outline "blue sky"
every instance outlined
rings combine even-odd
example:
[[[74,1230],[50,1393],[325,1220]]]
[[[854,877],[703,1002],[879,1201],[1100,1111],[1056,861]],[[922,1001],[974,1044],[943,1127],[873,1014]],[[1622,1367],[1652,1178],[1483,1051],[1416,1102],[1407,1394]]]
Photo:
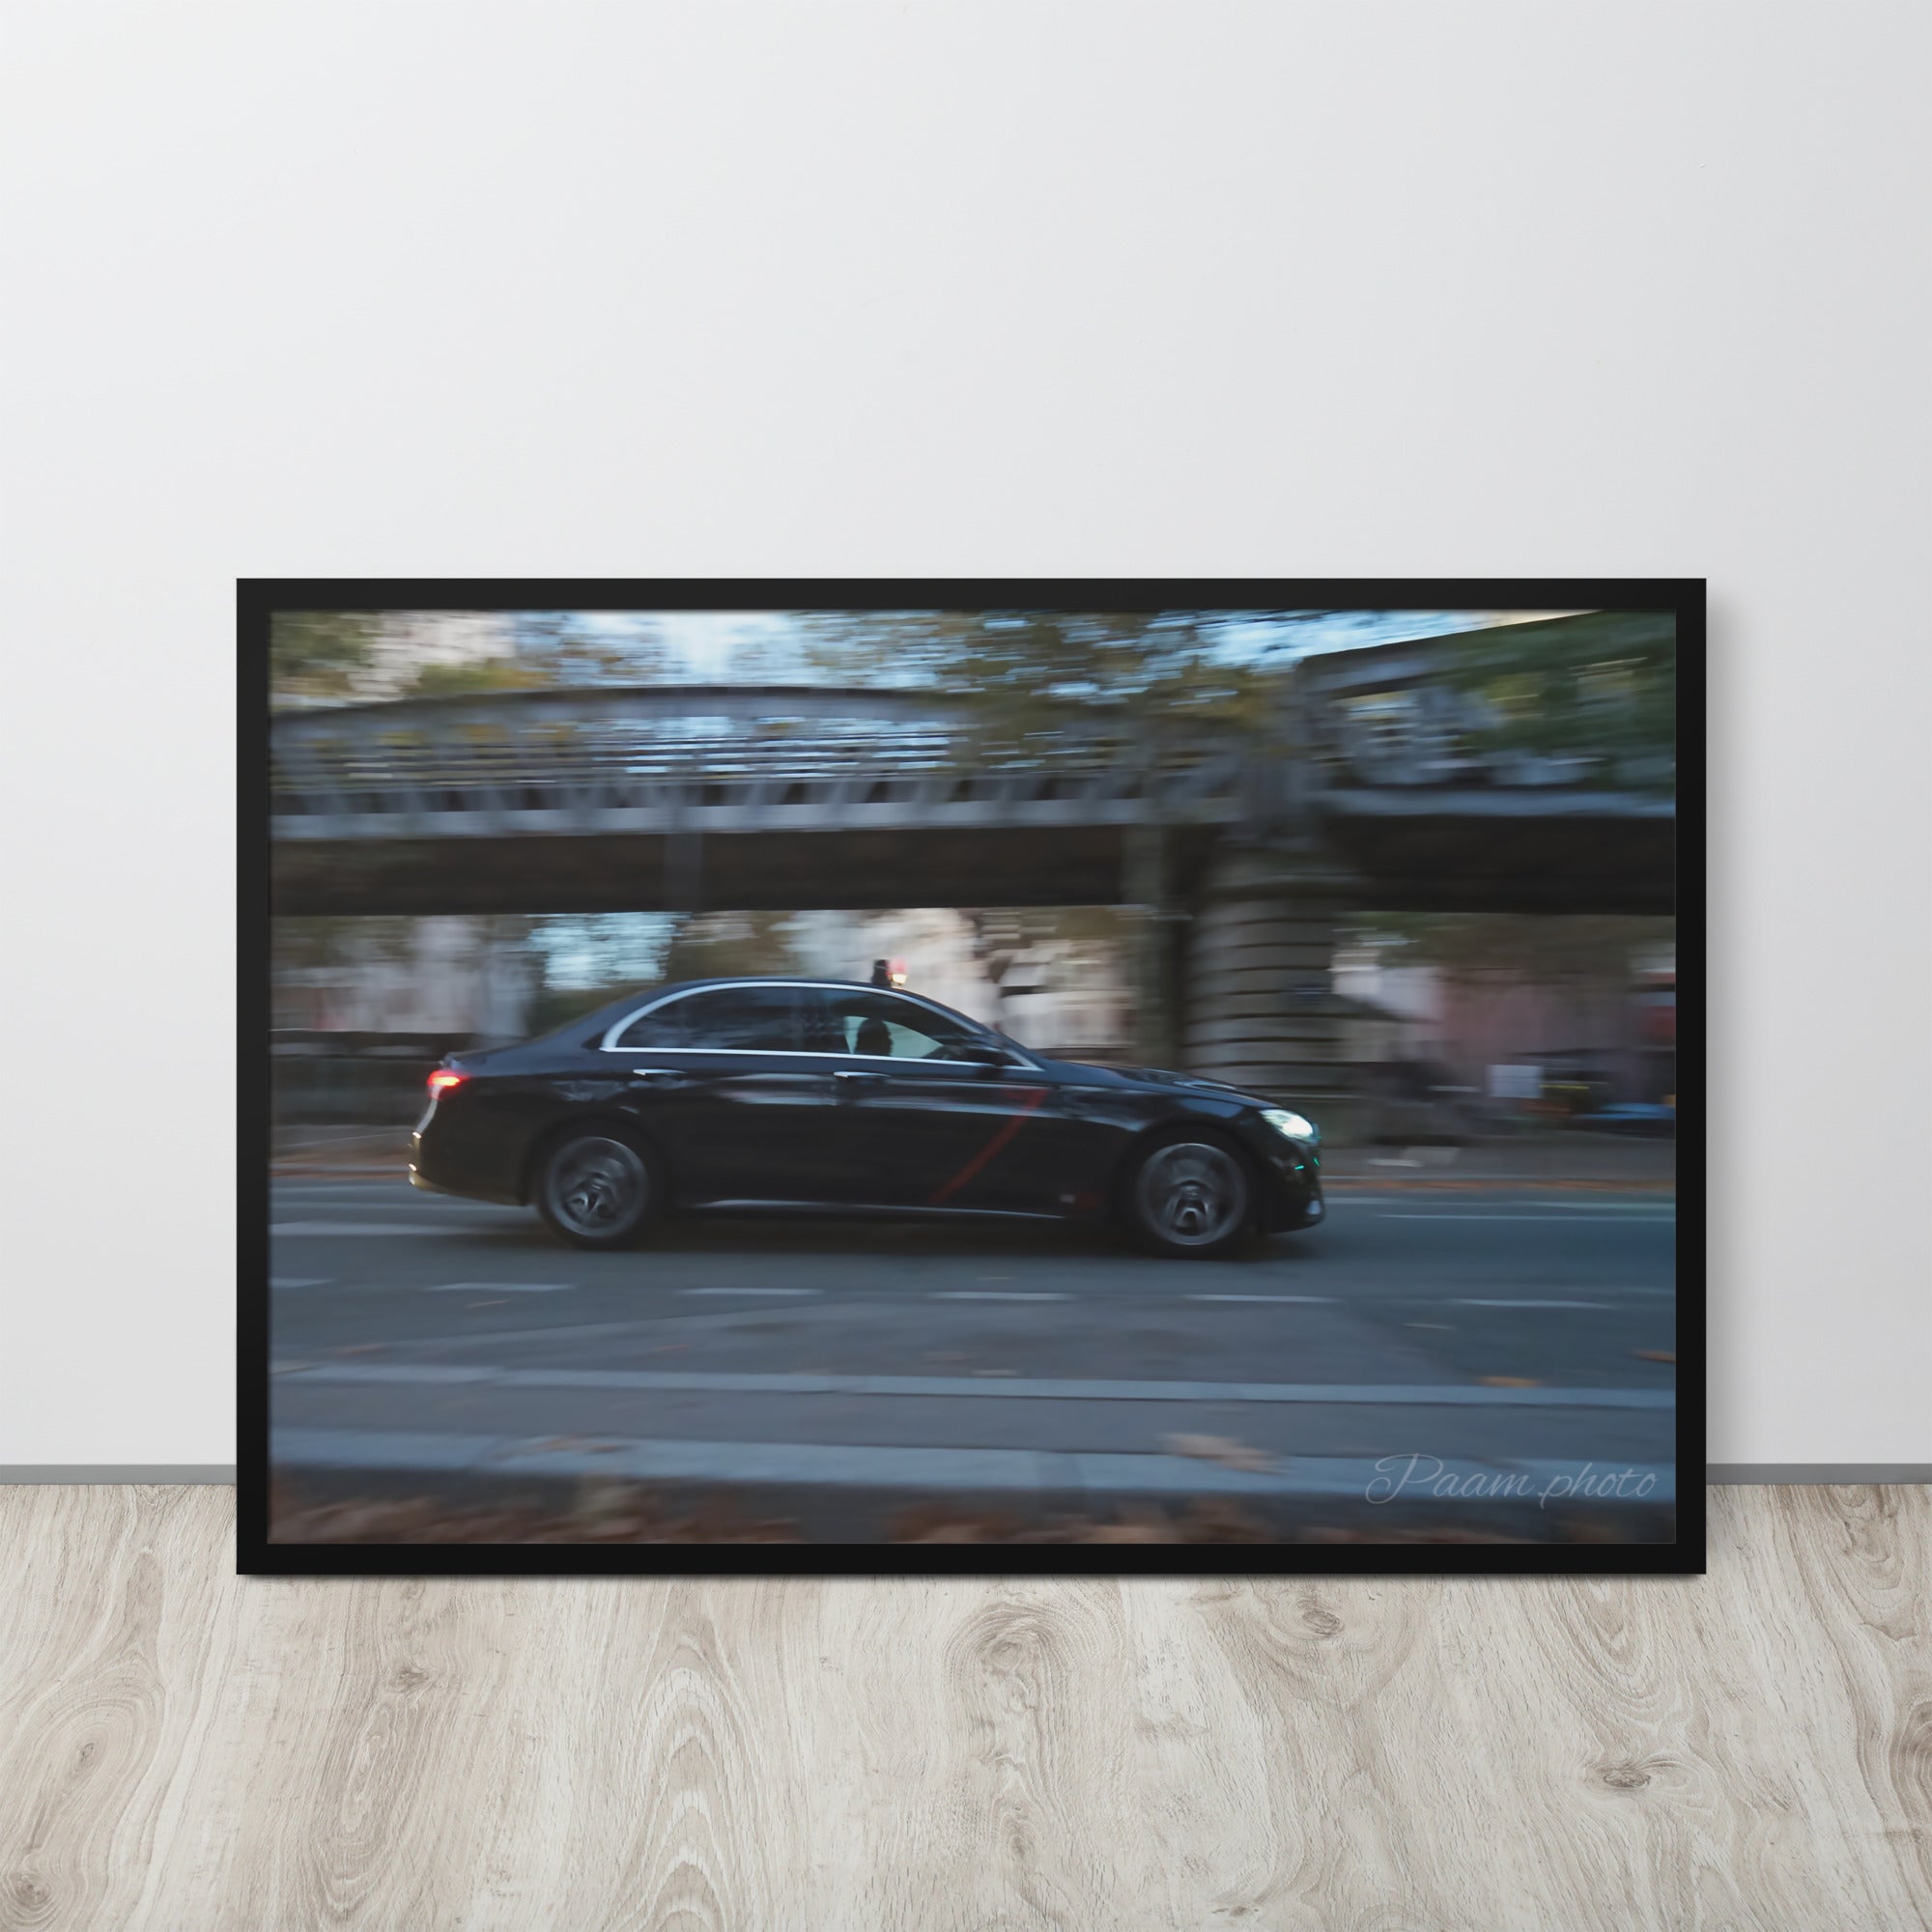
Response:
[[[734,664],[752,647],[783,647],[792,634],[792,618],[782,611],[703,611],[699,612],[580,612],[583,624],[617,638],[632,633],[643,622],[684,655],[684,673],[695,681],[726,682],[732,679]],[[1480,628],[1492,623],[1547,614],[1542,612],[1405,611],[1367,613],[1374,621],[1364,624],[1354,612],[1294,625],[1293,641],[1302,653],[1354,647]],[[1232,624],[1229,633],[1230,647],[1257,649],[1282,639],[1283,626],[1260,620],[1252,625]]]

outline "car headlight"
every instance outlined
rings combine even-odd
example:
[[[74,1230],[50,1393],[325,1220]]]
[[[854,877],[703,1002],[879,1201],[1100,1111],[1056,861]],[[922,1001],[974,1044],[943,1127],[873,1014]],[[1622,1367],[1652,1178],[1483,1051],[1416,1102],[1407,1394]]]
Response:
[[[1319,1143],[1320,1135],[1316,1126],[1304,1117],[1292,1111],[1280,1109],[1265,1109],[1261,1112],[1261,1119],[1276,1131],[1291,1139],[1314,1144]]]

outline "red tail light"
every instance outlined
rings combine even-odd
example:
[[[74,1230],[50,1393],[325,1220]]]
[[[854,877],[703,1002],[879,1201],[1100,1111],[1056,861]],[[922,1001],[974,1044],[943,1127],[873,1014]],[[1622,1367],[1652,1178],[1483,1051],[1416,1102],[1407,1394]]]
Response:
[[[429,1074],[427,1084],[432,1098],[440,1097],[448,1091],[462,1084],[467,1077],[463,1072],[440,1069]]]

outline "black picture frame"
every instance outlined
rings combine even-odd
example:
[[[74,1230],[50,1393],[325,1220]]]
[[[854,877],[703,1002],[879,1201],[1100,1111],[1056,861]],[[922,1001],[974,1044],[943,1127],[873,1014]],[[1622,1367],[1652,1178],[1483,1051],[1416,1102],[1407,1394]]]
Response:
[[[1706,1569],[1706,586],[1703,579],[950,579],[775,580],[247,579],[238,581],[237,829],[238,912],[237,1431],[238,1572],[257,1576],[398,1575],[693,1576],[761,1575],[1307,1576],[1327,1575],[1697,1575]],[[309,1544],[270,1541],[270,872],[269,639],[274,611],[923,610],[1288,610],[1670,611],[1678,647],[1676,829],[1678,1064],[1676,1537],[1672,1543],[1116,1545],[772,1544],[715,1545]]]

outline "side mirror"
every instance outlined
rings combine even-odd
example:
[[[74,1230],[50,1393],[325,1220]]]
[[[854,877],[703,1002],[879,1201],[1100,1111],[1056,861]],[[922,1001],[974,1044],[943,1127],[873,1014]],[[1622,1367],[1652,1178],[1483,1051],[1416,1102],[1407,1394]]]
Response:
[[[956,1056],[961,1061],[989,1069],[998,1068],[1017,1064],[1006,1048],[987,1042],[972,1042],[959,1049]]]

